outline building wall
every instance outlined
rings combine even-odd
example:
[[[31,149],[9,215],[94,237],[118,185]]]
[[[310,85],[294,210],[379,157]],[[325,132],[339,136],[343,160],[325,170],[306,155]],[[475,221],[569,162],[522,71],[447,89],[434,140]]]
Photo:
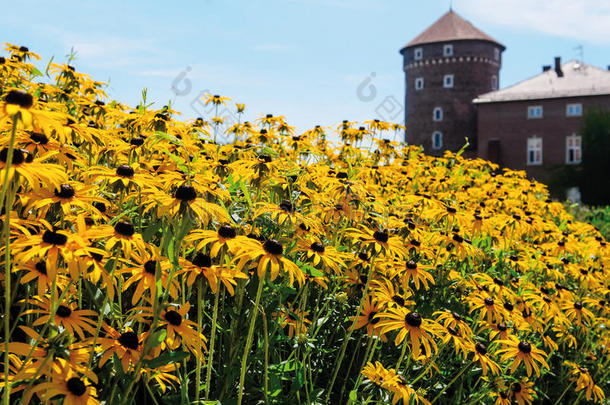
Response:
[[[426,153],[441,154],[443,150],[457,151],[464,146],[466,135],[469,139],[471,149],[477,150],[477,115],[472,100],[480,94],[495,90],[492,86],[492,76],[496,76],[496,83],[499,83],[499,72],[501,65],[501,46],[492,42],[480,40],[460,40],[411,46],[402,50],[406,83],[405,109],[406,142],[410,144],[423,145]],[[432,148],[432,135],[436,130],[443,133],[443,148],[438,152]],[[443,79],[446,74],[454,74],[454,88],[443,88]],[[443,110],[443,120],[439,122],[433,121],[433,109],[440,106]],[[445,44],[453,44],[453,56],[447,57],[443,56],[443,48]],[[424,89],[415,91],[415,80],[419,77],[424,77]],[[414,57],[415,48],[423,48],[423,58],[417,62]],[[494,49],[498,49],[497,55]]]
[[[582,103],[583,115],[589,108],[596,107],[610,109],[610,95],[602,96],[572,97],[550,99],[486,103],[478,104],[478,157],[494,161],[502,166],[517,170],[526,170],[529,176],[545,182],[549,180],[554,167],[566,164],[566,137],[580,132],[582,124],[582,117],[567,117],[566,110],[568,104]],[[542,166],[527,166],[527,139],[534,136],[542,138]],[[543,117],[538,119],[527,119],[528,106],[543,105]]]

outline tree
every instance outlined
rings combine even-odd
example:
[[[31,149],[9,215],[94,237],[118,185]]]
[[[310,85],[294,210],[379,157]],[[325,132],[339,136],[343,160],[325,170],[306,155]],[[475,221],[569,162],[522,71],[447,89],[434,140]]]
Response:
[[[590,205],[606,205],[610,204],[610,111],[606,109],[596,108],[586,112],[583,118],[582,135],[582,163],[578,175],[582,196],[583,202]]]

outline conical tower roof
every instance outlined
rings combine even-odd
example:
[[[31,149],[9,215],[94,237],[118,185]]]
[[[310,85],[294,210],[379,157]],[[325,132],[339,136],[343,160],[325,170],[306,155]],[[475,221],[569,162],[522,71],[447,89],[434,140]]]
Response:
[[[503,50],[505,47],[497,41],[460,16],[452,10],[450,10],[434,23],[405,46],[405,48],[423,44],[441,42],[460,40],[483,40],[492,42],[501,46]]]

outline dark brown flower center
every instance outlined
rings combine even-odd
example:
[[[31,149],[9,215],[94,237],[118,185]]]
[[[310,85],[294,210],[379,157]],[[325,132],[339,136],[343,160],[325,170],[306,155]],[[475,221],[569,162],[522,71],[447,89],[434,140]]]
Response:
[[[483,355],[484,355],[487,353],[487,349],[485,345],[481,343],[477,343],[475,346],[476,351],[480,354]]]
[[[35,267],[38,272],[42,274],[47,275],[47,272],[46,265],[45,261],[40,261],[35,264]]]
[[[463,237],[462,237],[459,235],[458,234],[454,234],[453,236],[453,240],[458,243],[462,243],[464,241]]]
[[[5,98],[5,103],[10,104],[17,105],[23,108],[30,108],[33,104],[33,97],[29,94],[23,91],[19,90],[10,90]]]
[[[375,231],[373,235],[374,239],[378,242],[383,243],[387,243],[389,238],[389,234],[388,234],[387,230],[383,230],[385,231]]]
[[[291,202],[287,200],[285,200],[281,202],[279,206],[282,210],[287,212],[289,213],[293,212],[294,208]]]
[[[498,324],[497,327],[499,331],[503,332],[507,330],[507,325],[503,322],[502,322]]]
[[[208,255],[200,252],[199,251],[193,259],[192,262],[195,266],[209,268],[212,264],[211,257]]]
[[[179,186],[175,193],[174,197],[179,200],[181,201],[185,201],[186,202],[195,200],[197,196],[196,192],[194,188],[194,187],[186,185],[183,185]]]
[[[66,318],[70,316],[72,312],[72,310],[68,307],[64,305],[61,305],[57,308],[56,315],[63,318]]]
[[[522,352],[527,354],[531,352],[532,349],[530,343],[523,341],[521,341],[518,345],[518,349]]]
[[[463,317],[459,314],[455,312],[452,312],[452,315],[455,320],[459,322],[463,320]]]
[[[65,245],[67,242],[67,236],[63,234],[53,231],[47,230],[43,233],[42,238],[43,242],[54,245],[61,246]]]
[[[455,336],[460,337],[461,335],[458,330],[450,326],[446,328],[448,329],[447,330],[451,335]]]
[[[413,327],[417,327],[421,326],[422,322],[422,319],[419,313],[415,312],[409,312],[405,317],[405,322],[409,325]]]
[[[157,261],[153,260],[148,260],[150,261],[145,262],[144,267],[145,272],[152,275],[155,275],[156,269]]]
[[[414,270],[417,269],[417,263],[415,261],[411,260],[406,263],[406,268],[410,270]]]
[[[174,326],[180,326],[182,322],[182,315],[178,313],[178,312],[174,310],[171,310],[166,312],[164,317],[167,322]]]
[[[513,304],[509,302],[505,302],[503,305],[504,309],[506,309],[508,311],[512,311],[514,308]]]
[[[492,298],[488,297],[484,299],[484,302],[486,306],[493,306],[494,304],[494,300]]]
[[[135,228],[134,227],[131,223],[124,221],[120,221],[115,225],[114,229],[117,233],[123,236],[129,237],[133,236],[135,232]]]
[[[378,323],[380,320],[379,318],[375,318],[375,315],[378,313],[375,311],[371,311],[368,316],[368,322],[374,325]]]
[[[136,333],[132,331],[128,331],[123,333],[119,336],[118,341],[123,347],[133,350],[138,350],[139,344],[139,340]]]
[[[21,164],[25,162],[25,153],[20,149],[15,148],[13,151],[12,163],[13,165],[17,165]],[[8,148],[3,148],[0,152],[0,160],[4,163],[6,163],[8,158],[8,152],[9,152]]]
[[[283,247],[278,241],[273,239],[270,239],[263,243],[263,249],[264,249],[266,253],[277,256],[282,255],[283,251]]]
[[[310,249],[318,253],[324,253],[325,249],[324,245],[322,243],[318,242],[315,242],[311,244]]]
[[[577,302],[574,303],[574,308],[577,310],[582,310],[583,306],[583,304],[582,303],[577,301]]]
[[[228,239],[232,239],[236,237],[237,236],[235,228],[229,225],[222,225],[218,230],[218,235],[223,238]]]
[[[132,178],[135,174],[134,170],[131,166],[127,165],[119,165],[116,170],[116,174],[121,177],[128,178]]]
[[[514,383],[511,387],[512,391],[517,393],[521,392],[522,388],[521,384],[519,383]]]
[[[64,199],[69,199],[75,196],[75,191],[74,189],[71,185],[67,184],[61,184],[59,190],[55,189],[54,194],[58,197]]]
[[[38,144],[45,145],[49,142],[48,138],[45,134],[36,132],[31,132],[30,135],[30,139],[34,142]]]
[[[496,278],[493,279],[494,283],[499,286],[503,286],[504,284],[504,282],[500,279],[496,277]]]
[[[79,397],[83,395],[86,391],[86,387],[82,380],[77,377],[73,377],[68,380],[67,379],[66,385],[69,392],[74,395]]]
[[[144,138],[140,137],[135,137],[130,140],[130,144],[134,146],[141,146],[144,142]]]

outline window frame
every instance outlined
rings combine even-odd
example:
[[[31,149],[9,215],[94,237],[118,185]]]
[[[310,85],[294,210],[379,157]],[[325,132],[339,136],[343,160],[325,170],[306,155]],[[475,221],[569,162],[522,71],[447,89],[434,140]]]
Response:
[[[442,107],[438,106],[433,109],[433,121],[436,122],[441,122],[443,119],[444,113]],[[438,119],[437,116],[437,115],[439,115]],[[441,114],[437,114],[437,112],[439,113]]]
[[[422,77],[418,77],[415,79],[414,86],[414,87],[416,91],[420,91],[424,89],[424,78]],[[421,83],[421,86],[418,85],[418,83]]]
[[[527,138],[526,155],[526,161],[528,166],[541,166],[543,163],[543,138],[535,135],[534,136]],[[539,159],[536,159],[536,152],[539,152]],[[533,151],[533,157],[531,160],[532,155],[531,154]]]
[[[443,47],[443,56],[446,57],[450,57],[454,55],[454,51],[453,44],[444,44]]]
[[[432,134],[432,139],[431,137],[432,143],[432,149],[435,150],[441,150],[443,146],[443,135],[441,131],[434,131]],[[439,137],[439,143],[438,147],[436,146],[435,137],[438,133]]]
[[[572,135],[566,136],[566,164],[572,165],[576,165],[582,163],[582,136],[578,134],[574,133]],[[570,140],[578,141],[578,145],[574,144],[576,143],[575,141],[571,147],[570,144]],[[573,151],[572,156],[572,160],[570,160],[570,151]]]
[[[492,80],[491,87],[492,85],[492,90],[498,90],[498,79],[497,75],[492,75]]]
[[[454,74],[445,74],[443,78],[443,88],[454,88]],[[449,86],[447,83],[447,79],[450,78],[451,80],[451,82]]]
[[[414,60],[417,61],[422,60],[423,58],[423,48],[421,47],[419,47],[414,49]]]
[[[527,119],[541,119],[544,117],[543,106],[541,105],[533,105],[527,107]],[[540,115],[534,114],[533,112],[538,110],[539,109],[540,111]]]
[[[581,117],[583,114],[582,103],[570,103],[566,105],[566,117]],[[576,113],[573,111],[574,107],[578,107],[578,112]],[[572,112],[570,112],[570,111],[572,107]]]
[[[500,49],[498,48],[494,48],[494,60],[499,61],[500,59]]]

